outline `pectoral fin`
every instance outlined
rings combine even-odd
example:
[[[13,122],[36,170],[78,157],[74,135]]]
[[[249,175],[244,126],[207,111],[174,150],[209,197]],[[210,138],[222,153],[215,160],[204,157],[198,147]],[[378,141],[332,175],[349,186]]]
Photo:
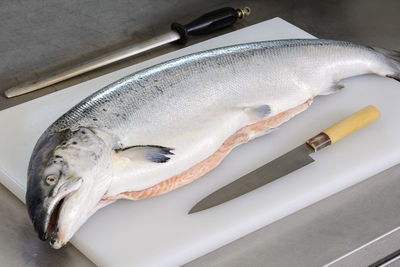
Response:
[[[157,163],[163,163],[167,162],[170,158],[169,155],[174,155],[171,151],[174,149],[170,148],[161,146],[153,145],[141,145],[137,146],[132,146],[117,150],[116,151],[120,156],[126,157],[132,160],[139,159],[144,159]]]
[[[265,119],[271,113],[271,109],[269,105],[259,105],[257,106],[247,107],[245,108],[245,112],[246,112],[253,117],[257,118],[256,119],[256,120]]]

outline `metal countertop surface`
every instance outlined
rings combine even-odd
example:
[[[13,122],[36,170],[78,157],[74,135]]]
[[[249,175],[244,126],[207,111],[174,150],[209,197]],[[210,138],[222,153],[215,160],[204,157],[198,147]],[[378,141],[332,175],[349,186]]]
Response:
[[[188,45],[240,28],[278,16],[320,38],[347,40],[388,49],[400,49],[400,2],[396,0],[372,1],[351,0],[323,1],[297,1],[293,0],[271,1],[220,1],[134,0],[97,1],[93,0],[50,1],[34,0],[30,1],[1,1],[0,9],[0,93],[19,82],[42,75],[75,63],[79,63],[101,54],[167,31],[171,22],[176,21],[184,23],[203,13],[224,6],[241,7],[248,6],[252,8],[252,15],[240,21],[233,27],[206,37],[197,38]],[[330,263],[334,266],[366,266],[394,253],[399,249],[400,231],[396,229],[400,224],[398,213],[400,206],[400,165],[282,219],[188,264],[187,266],[318,266]],[[23,204],[0,184],[0,260],[2,266],[94,266],[89,260],[71,245],[59,250],[54,250],[45,242],[41,242],[34,232]],[[9,100],[0,95],[0,110],[139,62],[175,50],[180,46],[171,44],[47,88],[33,93]],[[400,266],[400,261],[394,261],[390,266]]]

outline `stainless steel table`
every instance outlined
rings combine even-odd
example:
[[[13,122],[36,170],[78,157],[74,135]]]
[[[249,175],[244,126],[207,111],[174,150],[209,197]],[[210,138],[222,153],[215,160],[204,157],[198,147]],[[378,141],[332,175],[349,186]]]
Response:
[[[245,7],[251,6],[253,14],[226,32],[278,16],[320,38],[342,39],[390,49],[400,49],[400,2],[396,0],[376,1],[346,0],[338,1],[296,1],[292,0],[270,1],[263,0],[227,1],[179,1],[165,0],[147,1],[143,0],[129,1],[120,0],[110,1],[51,1],[34,0],[30,1],[4,1],[0,3],[0,92],[26,79],[47,73],[121,47],[130,42],[136,42],[169,29],[167,25],[173,20],[185,22],[201,13],[223,6]],[[291,215],[190,263],[186,266],[320,266],[326,264],[334,266],[365,266],[383,259],[394,259],[389,265],[400,265],[396,258],[400,236],[400,217],[398,213],[400,202],[400,166],[396,166],[378,177],[374,177]],[[22,203],[0,184],[0,260],[2,266],[93,266],[91,262],[71,245],[57,251],[37,239]],[[176,49],[177,45],[168,45],[142,55],[18,98],[8,100],[0,95],[0,110],[9,107],[135,63]],[[197,38],[196,43],[212,36]]]

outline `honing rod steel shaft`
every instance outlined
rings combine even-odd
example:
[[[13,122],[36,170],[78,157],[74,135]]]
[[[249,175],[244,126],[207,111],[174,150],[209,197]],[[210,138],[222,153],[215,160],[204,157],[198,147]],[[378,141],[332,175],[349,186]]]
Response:
[[[161,45],[166,44],[179,39],[180,37],[178,33],[172,31],[151,39],[139,44],[124,48],[107,55],[89,61],[61,71],[57,73],[52,73],[39,79],[26,82],[18,85],[9,89],[5,93],[6,97],[10,98],[37,90],[82,74],[101,67],[118,61],[123,59],[140,53]]]
[[[185,25],[174,23],[171,26],[171,31],[155,37],[141,43],[132,45],[118,50],[111,53],[70,68],[33,80],[20,84],[5,91],[5,97],[10,98],[31,92],[54,84],[71,78],[90,71],[141,53],[162,45],[174,42],[185,44],[190,36],[205,34],[227,27],[235,23],[237,19],[240,19],[250,14],[250,9],[246,7],[242,9],[235,9],[230,7],[226,7],[208,13]]]

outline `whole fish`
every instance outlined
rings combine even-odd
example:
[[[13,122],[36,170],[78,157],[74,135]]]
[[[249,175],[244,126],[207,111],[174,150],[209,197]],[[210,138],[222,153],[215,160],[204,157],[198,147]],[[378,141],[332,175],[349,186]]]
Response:
[[[26,199],[27,208],[35,228],[42,240],[50,239],[50,244],[55,248],[62,247],[95,211],[119,199],[140,199],[162,194],[189,183],[216,167],[234,147],[266,133],[306,109],[316,95],[329,94],[343,88],[341,80],[353,76],[371,73],[400,80],[400,52],[372,48],[341,41],[305,39],[301,40],[282,40],[244,44],[210,50],[181,57],[132,74],[98,91],[82,101],[57,120],[42,134],[33,151],[29,166]]]

